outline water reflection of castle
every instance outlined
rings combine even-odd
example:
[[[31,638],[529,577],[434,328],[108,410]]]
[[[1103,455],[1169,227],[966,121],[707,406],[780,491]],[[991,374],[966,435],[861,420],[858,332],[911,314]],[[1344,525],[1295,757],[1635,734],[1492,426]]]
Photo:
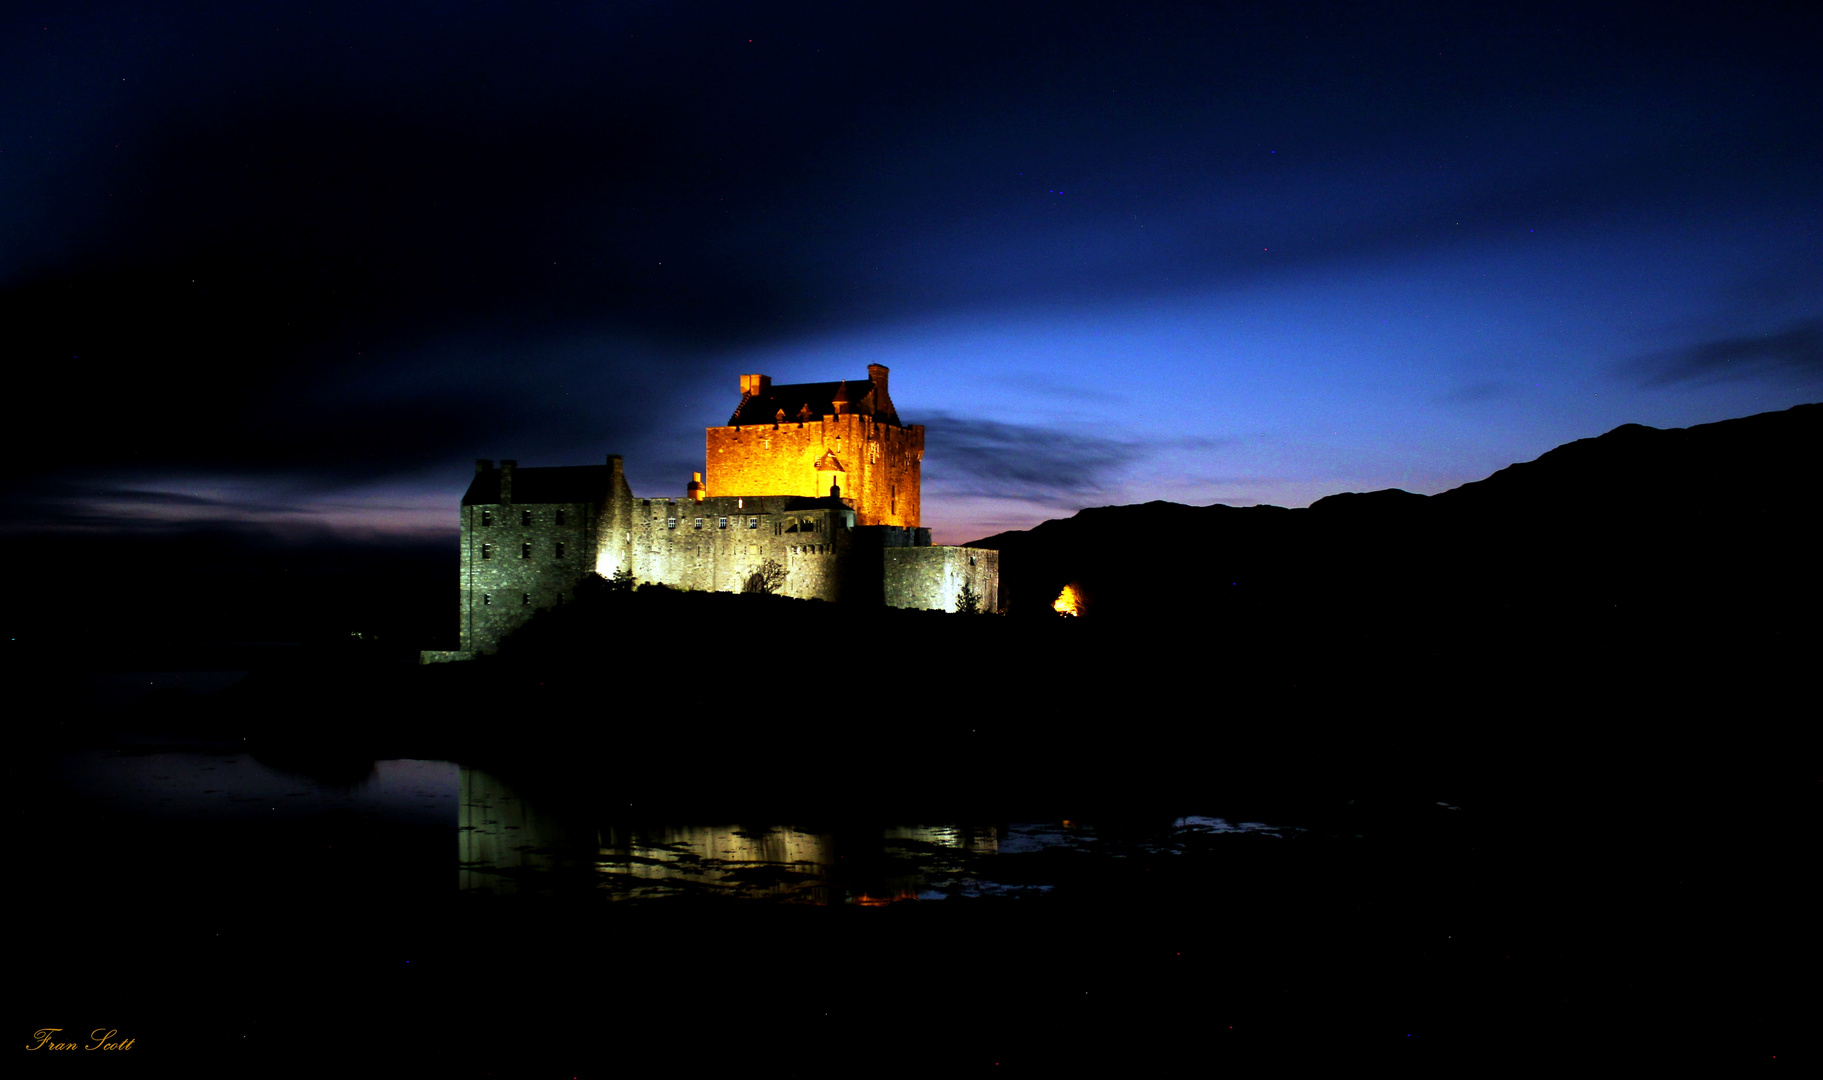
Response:
[[[848,903],[877,904],[932,895],[948,865],[944,853],[992,854],[998,848],[998,830],[992,827],[894,826],[877,835],[886,848],[916,848],[926,856],[915,862],[906,859],[846,860],[836,835],[783,827],[677,824],[644,827],[598,826],[562,819],[540,809],[505,782],[481,770],[462,767],[459,805],[460,889],[495,893],[560,892],[590,887],[614,899],[653,899],[686,896],[717,896],[816,904]]]

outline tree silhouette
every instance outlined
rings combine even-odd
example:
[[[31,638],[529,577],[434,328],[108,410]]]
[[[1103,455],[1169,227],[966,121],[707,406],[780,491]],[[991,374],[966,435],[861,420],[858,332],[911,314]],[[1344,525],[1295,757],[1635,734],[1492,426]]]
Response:
[[[767,559],[748,577],[742,592],[755,594],[772,595],[778,593],[783,587],[787,574],[786,570],[776,559]]]

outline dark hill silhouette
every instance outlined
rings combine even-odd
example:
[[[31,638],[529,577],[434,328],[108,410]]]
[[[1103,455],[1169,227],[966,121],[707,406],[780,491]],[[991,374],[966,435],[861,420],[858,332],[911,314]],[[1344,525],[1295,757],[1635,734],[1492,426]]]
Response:
[[[1072,517],[974,542],[1002,552],[1002,599],[1013,615],[1045,614],[1065,583],[1078,582],[1096,618],[1214,615],[1273,625],[1303,625],[1319,619],[1363,619],[1404,630],[1505,622],[1563,624],[1587,618],[1715,618],[1783,612],[1797,597],[1817,598],[1820,584],[1809,500],[1823,457],[1823,405],[1813,405],[1684,429],[1659,430],[1631,423],[1430,498],[1396,489],[1328,496],[1304,510],[1161,503],[1087,509]]]

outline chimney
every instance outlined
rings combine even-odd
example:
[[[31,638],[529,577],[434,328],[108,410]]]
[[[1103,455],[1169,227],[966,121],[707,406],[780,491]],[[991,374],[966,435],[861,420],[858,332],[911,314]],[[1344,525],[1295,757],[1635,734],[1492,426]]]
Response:
[[[743,397],[756,396],[766,391],[770,385],[770,376],[762,374],[745,374],[740,377],[740,387]]]
[[[515,459],[502,459],[500,474],[500,490],[499,497],[501,505],[510,505],[513,501],[513,476],[517,463]]]
[[[706,491],[701,472],[693,472],[693,478],[687,487],[687,496],[692,500],[699,503],[706,497]]]
[[[610,472],[611,489],[617,489],[623,477],[623,459],[621,455],[609,453],[606,457],[606,464]]]
[[[874,409],[877,414],[892,414],[896,412],[892,406],[888,389],[889,368],[879,364],[868,364],[869,377],[875,388]]]

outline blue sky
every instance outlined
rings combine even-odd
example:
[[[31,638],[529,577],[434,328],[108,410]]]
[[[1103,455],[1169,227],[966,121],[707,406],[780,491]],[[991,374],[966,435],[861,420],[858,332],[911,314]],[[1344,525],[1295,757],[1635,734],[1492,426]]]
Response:
[[[638,494],[681,495],[708,425],[726,420],[745,371],[787,382],[851,378],[886,363],[901,415],[928,428],[924,513],[942,541],[957,542],[1099,505],[1165,500],[1299,506],[1333,492],[1394,486],[1432,494],[1626,422],[1682,427],[1823,399],[1823,85],[1813,72],[1818,16],[1795,7],[1654,9],[1577,3],[1492,13],[1441,5],[944,5],[884,11],[829,4],[555,5],[49,4],[10,16],[0,49],[0,304],[23,338],[18,434],[40,466],[10,478],[4,530],[132,535],[221,526],[361,540],[454,536],[454,505],[478,456],[567,465],[623,453]]]

